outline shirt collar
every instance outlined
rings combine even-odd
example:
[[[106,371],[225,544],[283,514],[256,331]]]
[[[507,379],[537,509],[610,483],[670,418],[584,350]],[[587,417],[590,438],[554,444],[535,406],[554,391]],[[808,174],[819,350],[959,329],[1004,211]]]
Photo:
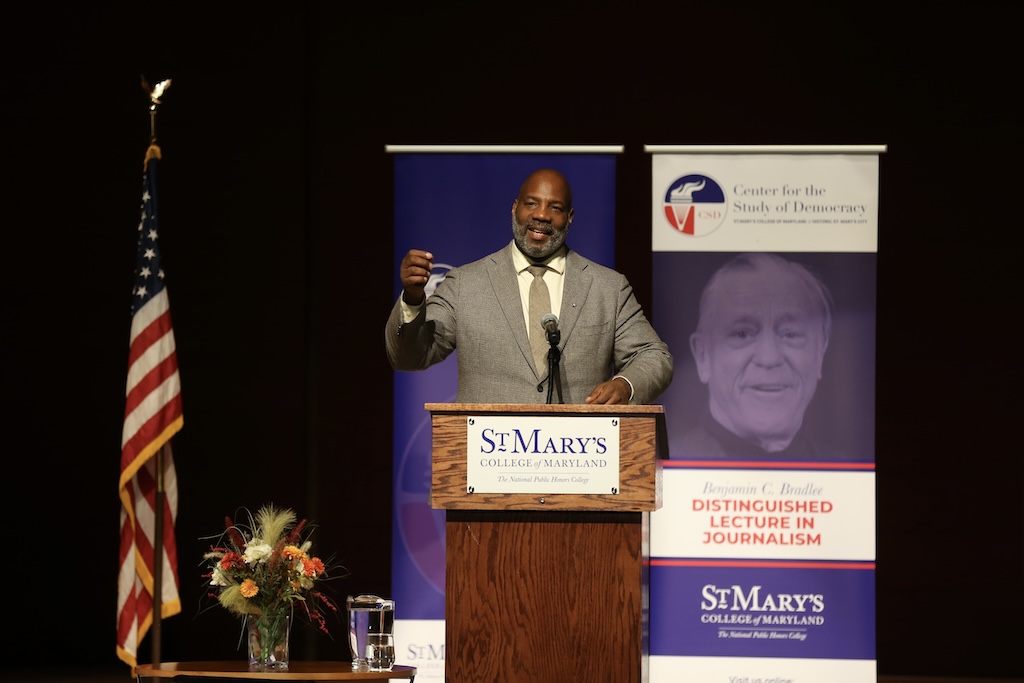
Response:
[[[567,251],[567,247],[563,244],[556,253],[539,263],[547,266],[552,270],[559,274],[564,274]],[[517,273],[520,273],[535,263],[527,258],[513,242],[511,245],[513,263]]]

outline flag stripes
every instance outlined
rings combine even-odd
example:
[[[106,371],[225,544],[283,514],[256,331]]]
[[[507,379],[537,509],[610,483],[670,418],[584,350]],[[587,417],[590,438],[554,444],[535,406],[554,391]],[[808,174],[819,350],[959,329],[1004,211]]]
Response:
[[[139,645],[154,622],[154,606],[159,603],[161,619],[181,612],[178,590],[177,555],[174,528],[177,512],[177,477],[169,440],[183,425],[181,390],[175,342],[158,241],[156,178],[159,148],[152,144],[147,152],[133,294],[119,484],[120,510],[120,540],[117,606],[117,656],[135,670]],[[159,549],[161,582],[159,600],[155,600],[154,562]],[[155,548],[158,500],[162,502],[161,548]]]

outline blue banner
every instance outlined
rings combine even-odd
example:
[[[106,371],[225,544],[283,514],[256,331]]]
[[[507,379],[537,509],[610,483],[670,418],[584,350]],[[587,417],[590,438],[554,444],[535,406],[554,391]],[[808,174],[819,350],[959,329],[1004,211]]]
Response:
[[[875,621],[874,571],[857,568],[802,568],[798,565],[765,568],[753,562],[746,566],[681,566],[655,561],[651,569],[651,594],[658,597],[651,605],[651,621],[659,624],[674,623],[674,628],[657,628],[651,630],[651,651],[660,655],[677,656],[760,657],[843,659],[875,659],[874,625]],[[681,606],[691,606],[695,609],[680,610]]]
[[[555,153],[403,153],[394,155],[395,300],[402,290],[397,274],[402,257],[412,248],[432,251],[435,267],[428,295],[451,268],[479,259],[506,246],[511,240],[511,207],[526,176],[540,168],[553,168],[563,173],[571,183],[576,219],[567,240],[568,246],[594,261],[614,268],[615,155],[564,153],[562,147]],[[423,372],[394,374],[394,504],[392,546],[392,596],[396,602],[397,620],[444,620],[445,597],[445,512],[430,508],[431,450],[430,415],[423,408],[427,402],[455,402],[457,360],[450,358]]]

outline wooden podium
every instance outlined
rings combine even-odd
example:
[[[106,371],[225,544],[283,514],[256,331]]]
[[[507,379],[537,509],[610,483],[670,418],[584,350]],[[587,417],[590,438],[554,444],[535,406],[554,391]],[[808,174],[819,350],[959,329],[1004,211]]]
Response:
[[[661,457],[665,448],[663,408],[659,406],[525,405],[515,404],[424,404],[432,419],[431,507],[446,510],[446,608],[445,683],[553,683],[580,682],[645,683],[648,679],[648,641],[649,513],[661,506]],[[541,416],[617,418],[619,439],[619,485],[616,493],[471,493],[467,484],[469,419],[484,416],[510,416],[528,432],[532,421]]]

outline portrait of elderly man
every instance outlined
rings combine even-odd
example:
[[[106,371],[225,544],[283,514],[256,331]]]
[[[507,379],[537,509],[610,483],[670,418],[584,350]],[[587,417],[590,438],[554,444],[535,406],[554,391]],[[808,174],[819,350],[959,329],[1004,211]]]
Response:
[[[687,431],[673,449],[672,458],[780,460],[812,460],[823,456],[803,428],[805,412],[815,396],[832,332],[833,302],[825,283],[805,266],[772,253],[742,253],[725,263],[709,278],[700,296],[698,325],[689,340],[698,378],[707,387],[707,401],[698,424]]]

